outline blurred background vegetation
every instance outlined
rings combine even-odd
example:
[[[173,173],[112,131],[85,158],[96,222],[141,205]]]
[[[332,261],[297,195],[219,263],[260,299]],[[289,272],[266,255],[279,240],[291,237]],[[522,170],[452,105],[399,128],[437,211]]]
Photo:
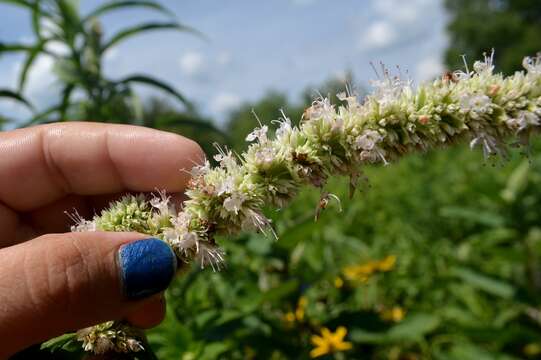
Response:
[[[178,277],[168,292],[168,314],[163,324],[148,333],[148,341],[158,359],[301,359],[313,357],[344,359],[440,359],[444,360],[541,359],[541,142],[536,141],[530,158],[514,152],[510,160],[493,166],[484,162],[482,155],[463,146],[410,156],[391,166],[366,168],[367,180],[353,199],[348,199],[346,182],[333,178],[327,188],[342,199],[343,213],[331,207],[314,223],[314,210],[320,194],[313,190],[303,191],[287,210],[279,212],[267,210],[281,239],[277,241],[255,233],[220,241],[227,250],[227,267],[219,274],[193,267]],[[344,89],[345,83],[333,79],[309,88],[294,102],[284,93],[272,91],[257,101],[243,104],[229,114],[224,125],[219,128],[212,119],[202,117],[189,97],[165,82],[141,73],[118,79],[107,79],[99,67],[106,50],[124,39],[147,31],[172,30],[205,37],[193,29],[178,23],[167,9],[152,1],[116,1],[102,6],[89,14],[80,14],[73,0],[0,0],[26,9],[31,17],[36,41],[32,46],[0,41],[0,53],[23,52],[26,58],[16,89],[0,89],[0,97],[17,101],[30,108],[34,115],[22,126],[53,121],[82,120],[125,122],[176,132],[197,140],[210,155],[213,141],[227,145],[238,152],[245,148],[245,136],[255,125],[254,112],[265,125],[281,116],[281,108],[296,122],[316,91],[331,96]],[[541,50],[541,3],[537,0],[447,0],[449,47],[445,57],[450,70],[461,66],[461,53],[474,60],[485,51],[495,47],[498,67],[508,75],[518,69],[523,57]],[[55,73],[63,87],[56,104],[47,109],[35,109],[30,99],[22,97],[27,72],[48,41],[61,41],[71,50],[65,54],[50,54],[56,58]],[[142,7],[162,14],[167,21],[141,24],[106,37],[99,16],[128,7]],[[135,82],[153,86],[168,94],[168,98],[139,99],[132,86]],[[41,17],[49,19],[47,28],[42,27]],[[0,126],[11,119],[0,116]],[[351,73],[346,81],[355,82]],[[62,350],[53,355],[60,359]]]

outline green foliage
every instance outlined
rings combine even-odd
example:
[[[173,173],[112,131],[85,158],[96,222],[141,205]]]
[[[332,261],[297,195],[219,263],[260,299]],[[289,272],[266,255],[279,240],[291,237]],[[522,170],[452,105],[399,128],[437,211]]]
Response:
[[[539,35],[541,31],[541,2],[534,0],[446,0],[446,5],[451,17],[448,27],[450,38],[450,46],[446,53],[446,62],[450,70],[463,67],[460,55],[465,54],[471,60],[480,58],[483,53],[493,48],[497,50],[495,58],[499,68],[506,74],[511,74],[515,71],[521,69],[520,65],[524,56],[532,55],[539,51]]]
[[[48,121],[62,121],[68,118],[74,119],[101,121],[128,122],[139,119],[141,114],[139,101],[132,88],[132,84],[141,84],[159,89],[180,101],[189,111],[193,111],[191,103],[178,91],[162,81],[143,74],[134,74],[121,79],[106,78],[102,71],[103,56],[114,47],[133,36],[157,30],[172,30],[200,35],[197,31],[174,20],[170,11],[154,1],[114,1],[105,3],[86,14],[79,13],[79,2],[75,0],[0,0],[2,2],[23,7],[31,16],[35,42],[32,46],[0,43],[0,53],[21,52],[27,54],[19,75],[18,93],[23,93],[26,84],[28,74],[38,57],[46,55],[53,57],[55,61],[54,71],[63,86],[58,103],[36,114],[27,124]],[[146,8],[165,15],[170,19],[164,22],[150,22],[119,30],[116,34],[105,36],[98,18],[111,12],[134,7]],[[82,99],[75,100],[76,93],[85,95]],[[55,51],[51,45],[62,48],[66,51]]]
[[[344,325],[355,348],[340,354],[348,359],[503,359],[538,358],[541,332],[538,305],[541,300],[540,266],[541,236],[539,221],[541,155],[527,159],[516,153],[509,162],[492,166],[484,162],[480,153],[460,147],[409,157],[392,166],[365,169],[369,180],[350,201],[347,197],[347,183],[333,180],[328,189],[343,200],[343,213],[331,205],[316,223],[313,214],[320,195],[313,190],[304,192],[290,207],[278,213],[270,212],[280,239],[276,241],[261,235],[242,235],[234,241],[222,241],[228,253],[228,267],[218,274],[193,268],[180,275],[168,292],[168,314],[165,323],[150,332],[149,339],[160,359],[309,359],[310,339],[322,326],[333,330]],[[364,266],[391,255],[396,256],[396,263],[389,271],[368,273],[367,279],[349,279],[346,275],[348,265]],[[390,318],[384,314],[393,308],[402,310],[404,315]],[[539,141],[533,152],[538,154],[541,149]],[[296,315],[302,307],[302,318]],[[307,305],[300,306],[303,297]]]

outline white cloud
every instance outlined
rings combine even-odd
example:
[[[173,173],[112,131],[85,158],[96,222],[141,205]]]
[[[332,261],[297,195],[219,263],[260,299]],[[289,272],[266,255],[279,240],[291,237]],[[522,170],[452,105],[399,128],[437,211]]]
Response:
[[[420,81],[426,81],[430,80],[443,73],[444,67],[440,58],[436,56],[430,56],[423,59],[417,64],[415,72],[416,78]]]
[[[223,92],[214,97],[210,105],[211,110],[214,114],[219,115],[223,115],[241,104],[242,100],[237,94],[227,92]]]
[[[401,42],[427,32],[431,28],[430,23],[425,20],[427,14],[433,14],[439,10],[441,6],[441,1],[429,0],[372,0],[372,8],[373,12],[372,16],[373,22],[367,26],[363,25],[360,30],[359,46],[360,50],[375,50],[387,48]]]
[[[379,20],[369,25],[366,31],[362,33],[360,41],[360,48],[363,50],[379,49],[387,47],[393,44],[397,40],[398,36],[397,32],[392,23],[388,21],[383,20]]]
[[[112,61],[118,58],[119,56],[119,52],[118,48],[111,48],[106,51],[104,55],[104,59],[107,61]]]
[[[34,63],[28,75],[26,92],[32,96],[40,95],[48,91],[55,78],[53,71],[54,59],[49,56],[40,56]]]
[[[217,56],[216,60],[217,64],[223,66],[227,66],[231,64],[232,60],[232,56],[230,52],[223,50],[225,51],[221,51]]]
[[[396,23],[407,24],[411,24],[418,20],[422,16],[427,14],[427,8],[434,5],[435,1],[431,0],[410,0],[406,1],[400,0],[376,0],[373,4],[374,10],[380,15]]]
[[[50,41],[45,45],[46,50],[50,52],[59,56],[64,56],[69,54],[70,50],[66,44],[62,42],[58,41]]]
[[[179,64],[183,72],[187,75],[191,77],[196,77],[202,75],[204,71],[205,65],[205,58],[201,53],[193,51],[187,51],[179,60]]]

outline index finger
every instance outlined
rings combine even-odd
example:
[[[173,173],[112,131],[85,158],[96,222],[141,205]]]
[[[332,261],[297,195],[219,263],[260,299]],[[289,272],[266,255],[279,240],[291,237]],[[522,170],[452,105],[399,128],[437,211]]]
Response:
[[[176,134],[136,126],[126,125],[70,122],[45,125],[0,133],[0,202],[17,211],[27,211],[35,209],[57,200],[69,194],[90,195],[113,193],[123,191],[152,191],[157,188],[172,192],[181,192],[189,179],[188,171],[194,164],[203,162],[204,154],[199,146],[193,141]]]

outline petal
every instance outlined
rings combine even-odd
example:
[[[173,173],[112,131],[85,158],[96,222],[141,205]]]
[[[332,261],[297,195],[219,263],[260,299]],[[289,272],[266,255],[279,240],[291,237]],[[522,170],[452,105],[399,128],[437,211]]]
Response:
[[[323,336],[323,338],[328,339],[332,339],[332,334],[329,329],[324,327],[324,328],[321,329],[321,333]]]
[[[343,351],[348,350],[352,348],[352,343],[350,342],[340,342],[335,344],[334,345],[335,349],[339,351]]]
[[[310,357],[313,358],[319,357],[324,355],[328,354],[330,349],[329,348],[328,346],[321,346],[314,348],[310,353]]]
[[[315,335],[311,337],[311,341],[314,345],[319,346],[326,346],[328,345],[328,341],[327,340],[319,336]]]
[[[341,340],[345,337],[347,333],[347,329],[343,326],[339,326],[336,331],[333,338]]]

